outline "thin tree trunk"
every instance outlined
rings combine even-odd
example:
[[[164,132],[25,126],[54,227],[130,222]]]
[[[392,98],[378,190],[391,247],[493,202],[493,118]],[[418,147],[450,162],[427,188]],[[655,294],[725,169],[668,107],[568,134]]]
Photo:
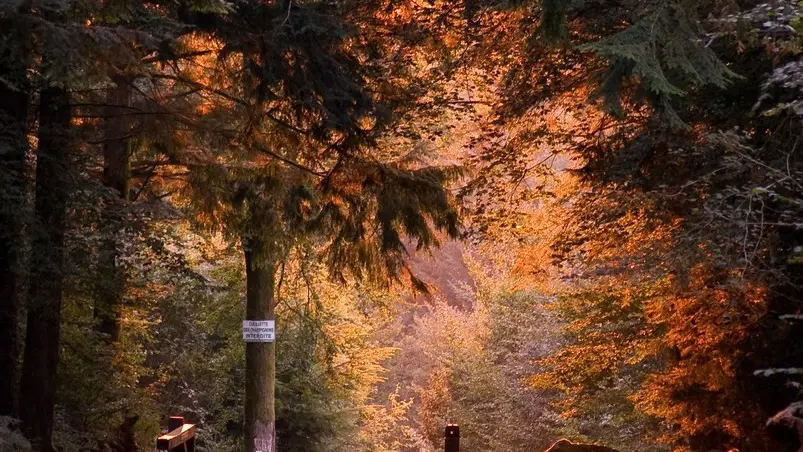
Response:
[[[119,237],[124,222],[123,211],[126,203],[129,199],[130,169],[130,156],[128,134],[130,132],[126,107],[130,104],[131,88],[130,81],[124,77],[114,77],[115,86],[108,89],[106,115],[104,129],[104,162],[103,183],[112,193],[104,202],[101,222],[103,231],[106,236],[102,244],[98,261],[98,283],[94,313],[96,321],[96,331],[103,333],[110,342],[117,342],[120,332],[121,307],[125,290],[125,270],[119,262]]]
[[[0,55],[0,60],[4,63],[0,70],[0,77],[17,86],[14,90],[7,83],[0,82],[0,163],[0,415],[16,415],[16,397],[18,393],[19,373],[18,361],[20,348],[18,327],[22,288],[20,281],[22,234],[25,188],[25,158],[27,150],[26,124],[28,95],[24,63],[11,60],[8,55]]]
[[[246,343],[246,362],[245,417],[244,439],[246,452],[275,452],[275,376],[276,372],[275,361],[275,342],[268,343]],[[246,320],[275,320],[275,305],[274,291],[276,262],[271,260],[261,239],[243,239],[246,270]]]
[[[35,451],[53,452],[52,439],[57,366],[59,353],[60,321],[64,272],[64,240],[66,224],[66,208],[71,184],[68,161],[70,117],[69,96],[66,89],[50,86],[42,90],[40,98],[39,118],[39,138],[37,158],[35,201],[36,222],[33,228],[30,287],[25,348],[22,372],[20,402],[20,415],[25,431],[33,443]]]

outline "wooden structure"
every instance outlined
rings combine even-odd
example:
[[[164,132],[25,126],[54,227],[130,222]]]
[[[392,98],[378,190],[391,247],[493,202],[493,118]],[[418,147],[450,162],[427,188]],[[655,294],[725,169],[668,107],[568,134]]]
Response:
[[[168,428],[169,432],[158,437],[156,441],[156,448],[159,451],[176,452],[195,452],[195,441],[196,429],[194,424],[185,423],[184,418],[177,416],[170,416],[168,424]]]
[[[459,426],[455,424],[448,424],[445,428],[444,436],[445,452],[459,452],[459,448],[460,432]]]

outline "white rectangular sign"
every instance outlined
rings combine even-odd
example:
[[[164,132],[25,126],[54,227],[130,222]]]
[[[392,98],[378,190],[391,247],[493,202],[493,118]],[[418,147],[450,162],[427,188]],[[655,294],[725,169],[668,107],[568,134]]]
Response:
[[[245,342],[275,342],[275,320],[244,320],[242,328],[243,338]]]

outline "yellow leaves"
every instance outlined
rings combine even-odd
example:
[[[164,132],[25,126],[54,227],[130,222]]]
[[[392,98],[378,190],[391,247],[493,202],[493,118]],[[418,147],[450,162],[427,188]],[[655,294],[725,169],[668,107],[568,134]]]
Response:
[[[561,412],[560,415],[562,418],[567,419],[576,416],[579,412],[580,411],[576,408],[570,408]]]
[[[413,404],[413,400],[403,400],[399,395],[399,386],[390,394],[386,400],[382,400],[383,404],[375,404],[365,405],[361,413],[362,428],[360,429],[359,436],[360,443],[365,446],[365,450],[377,452],[397,452],[409,448],[411,443],[415,442],[415,433],[409,425],[408,414]]]
[[[570,388],[562,382],[562,380],[555,374],[547,372],[543,372],[534,374],[526,378],[526,382],[535,389],[555,389],[566,392],[570,392]]]
[[[452,377],[452,371],[449,366],[443,365],[436,368],[430,372],[425,384],[418,392],[418,404],[419,421],[426,435],[431,438],[436,438],[439,434],[445,423],[447,410],[451,406],[452,396],[450,393],[450,381]]]

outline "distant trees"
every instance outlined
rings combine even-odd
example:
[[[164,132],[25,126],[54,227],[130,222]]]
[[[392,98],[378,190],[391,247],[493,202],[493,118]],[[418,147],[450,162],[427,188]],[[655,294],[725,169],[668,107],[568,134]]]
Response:
[[[443,427],[448,423],[459,423],[461,427],[461,450],[474,451],[542,450],[547,448],[563,422],[550,405],[555,393],[550,389],[535,389],[528,381],[533,361],[550,353],[558,346],[557,323],[552,315],[543,310],[549,299],[533,291],[514,289],[514,276],[477,266],[472,273],[477,283],[476,291],[464,287],[473,304],[465,308],[449,304],[452,300],[439,299],[416,309],[412,322],[404,322],[409,315],[402,304],[395,309],[402,311],[395,321],[401,332],[394,334],[394,346],[400,350],[387,362],[390,393],[410,402],[409,415],[401,424],[410,428],[408,434],[401,437],[402,450],[439,451],[443,446]],[[493,272],[493,278],[482,273]]]

